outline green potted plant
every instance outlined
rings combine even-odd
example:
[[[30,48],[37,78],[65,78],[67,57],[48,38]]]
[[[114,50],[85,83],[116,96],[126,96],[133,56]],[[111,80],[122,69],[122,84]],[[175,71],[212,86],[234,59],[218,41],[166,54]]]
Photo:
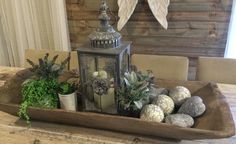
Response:
[[[75,84],[71,84],[67,82],[63,82],[59,84],[58,91],[59,99],[60,103],[60,107],[63,109],[67,110],[76,111],[77,109],[77,95],[76,91],[77,87]]]
[[[127,116],[135,117],[139,117],[140,112],[143,106],[149,103],[149,94],[150,90],[149,90],[153,82],[154,77],[153,76],[151,72],[146,73],[148,74],[143,74],[140,72],[133,72],[133,71],[129,73],[126,73],[120,88],[118,92],[118,110],[119,114]]]
[[[27,108],[33,106],[31,107],[50,108],[58,108],[59,102],[57,94],[58,85],[59,85],[58,81],[58,77],[62,74],[69,60],[69,57],[67,58],[59,64],[55,63],[58,56],[58,55],[54,56],[52,60],[49,60],[49,54],[46,54],[44,58],[40,58],[38,64],[33,63],[30,59],[26,60],[32,65],[31,71],[33,72],[33,76],[29,79],[24,82],[22,88],[22,102],[20,106],[19,112],[19,116],[22,118],[26,119],[27,123],[31,122],[30,121],[30,118],[27,113]]]

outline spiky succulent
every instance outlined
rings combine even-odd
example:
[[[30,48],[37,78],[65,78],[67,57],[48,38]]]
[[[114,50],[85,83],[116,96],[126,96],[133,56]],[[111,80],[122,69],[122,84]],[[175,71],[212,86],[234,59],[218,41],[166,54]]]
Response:
[[[58,57],[58,55],[54,56],[52,60],[50,60],[48,59],[49,55],[47,52],[44,57],[39,59],[39,63],[37,64],[28,59],[27,60],[28,63],[32,66],[31,70],[34,74],[35,77],[39,79],[53,79],[58,78],[58,76],[62,73],[69,61],[70,57],[67,58],[59,64],[55,63]]]
[[[135,72],[125,73],[124,79],[118,92],[119,98],[119,107],[125,110],[132,111],[139,111],[145,104],[149,103],[149,89],[152,83],[154,78],[151,72],[150,71],[146,74],[144,74],[140,72]]]

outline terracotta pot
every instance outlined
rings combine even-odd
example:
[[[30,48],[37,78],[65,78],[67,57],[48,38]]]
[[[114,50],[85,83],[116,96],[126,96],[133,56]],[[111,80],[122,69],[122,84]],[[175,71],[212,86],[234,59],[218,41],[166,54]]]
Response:
[[[58,94],[59,96],[61,110],[62,109],[74,111],[78,110],[77,109],[77,95],[75,91],[74,93],[65,95],[59,94]]]

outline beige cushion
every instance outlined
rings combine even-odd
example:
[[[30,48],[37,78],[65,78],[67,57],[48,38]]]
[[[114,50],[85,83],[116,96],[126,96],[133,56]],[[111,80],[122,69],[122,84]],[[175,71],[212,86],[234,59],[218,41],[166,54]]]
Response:
[[[133,56],[132,54],[131,62],[132,64],[137,66],[138,70],[144,71],[148,70],[152,70],[156,78],[166,79],[175,80],[187,80],[188,74],[188,67],[189,63],[188,58],[184,57],[174,56],[168,56],[152,55],[134,54]]]
[[[212,57],[199,57],[198,62],[197,70],[196,79],[202,81],[212,81],[222,83],[236,84],[236,59],[231,59]]]
[[[41,58],[43,58],[47,52],[48,54],[49,52],[49,58],[51,59],[56,55],[58,55],[57,61],[55,62],[59,63],[66,59],[69,55],[69,52],[61,51],[57,51],[44,49],[38,50],[30,49],[26,49],[28,50],[25,50],[25,67],[27,68],[32,66],[26,61],[26,59],[29,59],[35,63],[39,64],[38,63],[38,59]]]

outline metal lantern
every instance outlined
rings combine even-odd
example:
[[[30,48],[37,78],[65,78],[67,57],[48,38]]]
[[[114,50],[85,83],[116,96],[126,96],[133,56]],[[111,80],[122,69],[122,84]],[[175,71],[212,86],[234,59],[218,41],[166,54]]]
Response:
[[[130,48],[131,42],[121,42],[121,35],[113,29],[113,28],[109,23],[110,18],[107,14],[108,7],[105,0],[103,0],[100,9],[100,13],[99,17],[100,23],[100,27],[96,31],[89,35],[90,44],[81,47],[77,49],[80,69],[82,92],[84,107],[86,111],[92,111],[113,114],[117,114],[117,98],[116,93],[119,86],[124,73],[129,71],[130,63]]]

